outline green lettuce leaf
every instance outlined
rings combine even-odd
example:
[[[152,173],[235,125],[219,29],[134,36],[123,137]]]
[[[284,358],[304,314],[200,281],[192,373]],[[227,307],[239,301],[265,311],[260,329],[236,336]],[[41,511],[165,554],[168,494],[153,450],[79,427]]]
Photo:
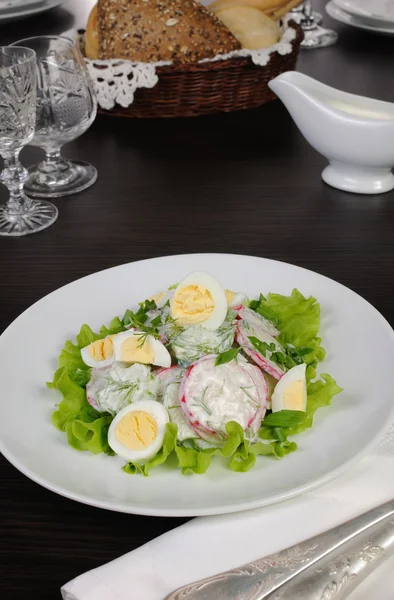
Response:
[[[290,296],[285,296],[278,294],[270,293],[263,305],[271,309],[278,319],[278,328],[280,331],[280,340],[284,343],[289,343],[296,347],[309,346],[312,341],[317,337],[320,327],[320,305],[314,297],[306,298],[295,288]]]
[[[287,435],[292,435],[297,434],[312,426],[315,413],[319,408],[330,405],[333,397],[341,392],[342,390],[331,376],[327,374],[322,374],[319,380],[309,382],[307,388],[307,404],[306,417],[305,421],[286,430]]]
[[[106,413],[100,413],[90,406],[86,399],[86,392],[84,388],[76,383],[70,376],[66,368],[62,367],[56,371],[53,382],[49,386],[58,390],[62,393],[63,398],[52,415],[52,423],[58,429],[65,432],[68,442],[73,448],[83,451],[89,451],[95,454],[101,452],[112,454],[107,438],[108,428],[114,417]]]
[[[238,446],[232,456],[229,465],[230,469],[237,472],[246,472],[252,469],[255,465],[257,455],[271,456],[276,459],[280,459],[297,449],[297,445],[293,442],[289,442],[285,436],[283,436],[283,441],[279,441],[273,440],[269,443],[258,442],[252,443],[244,439],[244,432],[242,428],[238,423],[232,422],[227,424],[226,429],[229,435],[229,439],[235,440],[235,434],[241,440]]]
[[[109,335],[114,335],[121,332],[126,331],[126,329],[123,324],[123,322],[118,318],[120,317],[114,317],[107,328],[104,324],[100,329],[100,337],[106,337]]]
[[[148,476],[150,470],[159,465],[165,463],[175,449],[177,436],[177,425],[173,423],[167,423],[163,443],[163,444],[158,453],[149,461],[143,464],[131,462],[127,463],[122,469],[129,474],[133,474],[140,473],[145,476]]]
[[[81,328],[79,333],[76,337],[77,344],[80,350],[81,349],[87,346],[91,343],[105,337],[92,331],[92,330],[88,325],[84,324]]]
[[[217,449],[209,449],[203,450],[184,446],[179,444],[174,447],[178,461],[178,465],[182,470],[182,474],[187,475],[192,473],[199,474],[204,474],[210,465],[212,457],[215,453]]]
[[[76,419],[68,422],[65,427],[65,430],[68,442],[74,449],[82,451],[89,451],[95,454],[103,452],[107,454],[114,454],[111,449],[108,443],[108,429],[112,421],[112,417],[109,415],[105,416],[101,416],[90,422],[86,422],[82,420]]]

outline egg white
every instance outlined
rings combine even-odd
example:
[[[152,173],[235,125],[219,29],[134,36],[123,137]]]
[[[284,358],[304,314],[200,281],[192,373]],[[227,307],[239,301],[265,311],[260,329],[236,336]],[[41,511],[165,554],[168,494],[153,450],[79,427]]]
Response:
[[[277,384],[272,394],[271,400],[272,404],[272,411],[275,412],[282,410],[301,410],[297,408],[289,406],[285,406],[284,401],[284,396],[288,387],[296,381],[302,381],[303,385],[304,405],[302,410],[306,411],[307,398],[306,381],[306,364],[303,363],[292,368],[284,374]]]
[[[152,335],[148,335],[145,342],[151,346],[154,354],[153,365],[163,367],[171,367],[171,356],[163,343],[156,339]],[[116,335],[113,340],[115,361],[122,361],[122,346],[126,339],[133,337],[140,338],[144,335],[142,332],[138,332],[134,330],[128,330],[130,331],[123,332]],[[139,362],[138,360],[133,362]]]
[[[142,463],[148,461],[155,456],[162,446],[164,438],[166,426],[169,421],[169,416],[166,408],[161,404],[153,400],[142,400],[137,403],[127,406],[118,413],[110,425],[108,432],[108,442],[113,451],[120,457],[129,462],[135,462]],[[116,436],[116,428],[118,424],[126,414],[143,411],[147,413],[156,420],[158,428],[158,432],[156,437],[152,443],[146,448],[142,450],[132,450],[120,442]]]
[[[227,312],[227,301],[224,290],[216,279],[208,273],[202,271],[198,271],[192,273],[185,277],[175,290],[170,302],[170,309],[172,318],[177,318],[177,315],[174,311],[175,303],[177,295],[183,288],[195,285],[199,285],[207,289],[210,293],[213,299],[214,307],[211,315],[204,320],[197,323],[182,323],[182,319],[178,317],[178,320],[181,325],[200,325],[205,328],[211,330],[216,330],[221,326],[225,319]]]
[[[115,358],[115,354],[114,351],[112,355],[106,359],[102,360],[95,360],[91,355],[89,350],[93,343],[81,349],[81,357],[84,363],[88,366],[94,368],[102,368],[110,366],[114,362]],[[113,336],[107,336],[107,338]]]

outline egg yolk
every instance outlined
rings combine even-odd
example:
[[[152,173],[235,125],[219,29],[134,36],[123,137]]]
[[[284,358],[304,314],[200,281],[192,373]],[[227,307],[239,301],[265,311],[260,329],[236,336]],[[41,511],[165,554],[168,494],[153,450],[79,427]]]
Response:
[[[285,409],[290,410],[296,410],[305,411],[306,407],[305,388],[305,384],[303,380],[298,380],[293,382],[287,386],[284,392],[283,398],[283,402]]]
[[[182,324],[197,324],[206,321],[211,315],[214,309],[214,302],[210,291],[206,288],[200,285],[189,285],[177,291],[173,298],[172,309],[172,316]]]
[[[155,358],[155,354],[151,345],[147,339],[144,340],[141,335],[136,335],[125,339],[121,346],[121,356],[120,360],[128,363],[133,362],[137,362],[145,364],[152,364]]]
[[[230,290],[226,289],[225,288],[225,293],[227,304],[230,305],[234,299],[236,295],[236,293]]]
[[[158,425],[156,419],[145,411],[135,411],[127,414],[120,420],[115,429],[115,434],[118,441],[131,450],[144,450],[152,444],[156,438],[158,433]]]
[[[89,345],[88,351],[91,357],[96,361],[102,361],[112,357],[113,353],[113,347],[112,336],[104,339],[96,341]]]

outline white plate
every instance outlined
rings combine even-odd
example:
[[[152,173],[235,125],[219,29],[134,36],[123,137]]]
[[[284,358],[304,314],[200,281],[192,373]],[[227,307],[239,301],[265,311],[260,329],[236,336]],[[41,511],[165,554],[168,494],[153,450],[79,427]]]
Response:
[[[337,4],[335,0],[332,0],[326,4],[326,12],[334,19],[342,23],[361,29],[376,33],[388,35],[394,35],[394,27],[382,26],[378,24],[374,24],[370,21],[364,20],[360,17],[357,17],[350,14],[341,9]]]
[[[335,0],[338,6],[345,11],[353,15],[369,19],[379,20],[394,25],[394,4],[393,0]]]
[[[263,259],[235,255],[199,254],[160,258],[123,265],[78,280],[50,294],[25,311],[0,337],[0,449],[10,462],[34,481],[62,495],[87,504],[124,512],[163,516],[205,515],[232,512],[267,505],[301,493],[329,480],[350,466],[372,447],[394,420],[392,394],[394,387],[394,332],[381,315],[368,303],[354,292],[327,278],[292,265]],[[46,389],[45,382],[52,378],[58,356],[65,340],[73,337],[85,321],[96,328],[148,296],[168,287],[192,270],[207,270],[217,277],[225,287],[246,292],[251,296],[272,291],[289,294],[295,286],[306,295],[312,294],[320,301],[322,309],[322,334],[327,355],[323,370],[333,375],[345,391],[334,399],[332,407],[319,410],[313,429],[296,437],[300,449],[280,462],[261,458],[253,470],[246,474],[234,473],[215,461],[205,475],[184,477],[179,471],[160,467],[153,470],[148,478],[127,475],[120,469],[124,462],[116,457],[77,452],[68,446],[64,434],[53,428],[50,419],[54,405],[59,399],[56,392]]]
[[[4,6],[0,2],[0,24],[23,19],[49,10],[65,2],[65,0],[48,0],[34,1],[27,0],[27,2],[21,2],[14,0],[11,4],[5,3]]]
[[[21,10],[28,6],[40,4],[42,3],[42,0],[0,0],[0,13],[7,12],[12,12],[16,10]]]

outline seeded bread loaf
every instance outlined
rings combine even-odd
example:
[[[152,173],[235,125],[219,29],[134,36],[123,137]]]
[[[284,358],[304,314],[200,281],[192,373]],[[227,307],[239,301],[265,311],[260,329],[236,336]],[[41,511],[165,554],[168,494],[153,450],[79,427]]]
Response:
[[[221,21],[211,12],[195,0],[99,0],[97,6],[99,53],[99,59],[123,58],[137,62],[146,62],[169,61],[187,63],[209,58],[242,48],[240,44]]]

